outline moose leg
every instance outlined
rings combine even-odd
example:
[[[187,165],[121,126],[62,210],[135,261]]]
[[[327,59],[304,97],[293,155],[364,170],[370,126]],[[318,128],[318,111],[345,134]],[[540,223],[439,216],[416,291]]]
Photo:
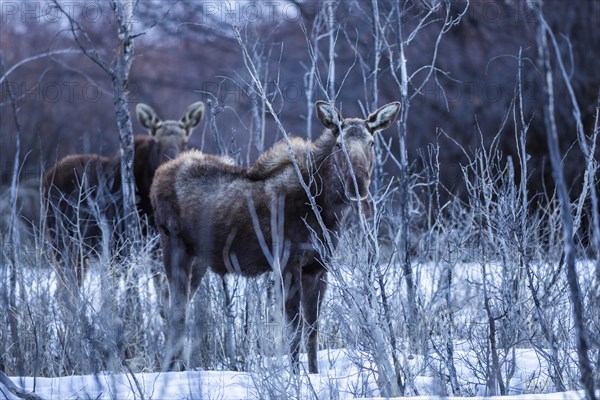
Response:
[[[208,268],[208,263],[204,260],[199,257],[193,257],[191,264],[190,271],[189,269],[190,283],[189,297],[188,302],[193,296],[198,288],[200,283]]]
[[[161,233],[161,243],[163,250],[163,261],[167,278],[169,285],[169,303],[167,317],[167,329],[165,355],[161,368],[164,370],[181,370],[184,368],[183,353],[185,342],[185,325],[187,305],[189,297],[189,287],[190,278],[189,273],[191,260],[186,250],[185,244],[179,236]]]
[[[189,288],[187,301],[187,305],[194,296],[208,268],[208,264],[205,258],[197,257],[192,257],[190,269],[188,272],[189,280]],[[203,334],[205,329],[204,324],[197,320],[193,325],[189,323],[188,324],[187,336],[191,338],[198,338],[197,333]],[[197,355],[198,347],[203,345],[196,340],[190,342],[187,348],[187,353]],[[193,361],[186,357],[190,364],[186,366],[190,368],[205,367],[202,363],[204,357],[196,357]]]
[[[318,349],[318,319],[321,305],[326,289],[326,273],[320,265],[316,265],[317,272],[313,273],[303,274],[302,281],[303,294],[302,305],[306,327],[308,361],[309,373],[318,373],[317,353]]]
[[[300,307],[302,295],[302,288],[299,280],[292,274],[286,274],[285,279],[285,286],[287,289],[285,295],[285,312],[288,325],[292,335],[290,346],[292,369],[295,374],[299,374],[299,355],[302,332],[302,317],[300,311]]]

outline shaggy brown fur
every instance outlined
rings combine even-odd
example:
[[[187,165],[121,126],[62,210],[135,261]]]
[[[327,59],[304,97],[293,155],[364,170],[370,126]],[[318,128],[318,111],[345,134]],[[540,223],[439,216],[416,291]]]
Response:
[[[162,367],[181,368],[186,307],[208,267],[218,274],[236,273],[252,277],[272,270],[275,264],[272,252],[277,248],[289,256],[282,263],[282,275],[289,290],[285,294],[285,312],[294,329],[291,352],[294,369],[298,371],[298,356],[302,324],[307,324],[309,372],[317,373],[317,328],[318,312],[326,285],[325,258],[314,248],[311,228],[323,240],[323,232],[311,207],[305,190],[299,181],[294,162],[299,168],[302,178],[310,190],[327,230],[336,233],[351,209],[351,199],[366,199],[373,166],[373,135],[376,131],[387,128],[395,119],[400,107],[399,103],[392,103],[379,109],[366,119],[342,119],[336,108],[320,101],[316,105],[318,117],[327,129],[315,142],[297,138],[277,143],[249,168],[241,168],[227,158],[204,154],[198,151],[187,152],[160,167],[156,173],[150,195],[161,240],[164,265],[170,287],[169,329],[167,333],[167,353]],[[301,303],[305,315],[298,315]]]
[[[46,216],[48,233],[57,258],[61,262],[75,268],[77,281],[81,283],[84,271],[80,256],[99,252],[102,238],[101,223],[106,223],[106,228],[118,234],[112,240],[119,240],[118,233],[124,231],[119,225],[119,214],[121,198],[120,154],[113,159],[93,154],[83,155],[79,154],[66,156],[47,172],[42,183],[43,194],[47,207]],[[156,170],[163,162],[176,157],[185,147],[194,127],[199,123],[203,116],[205,105],[201,102],[190,105],[180,121],[162,121],[149,106],[139,103],[136,109],[138,118],[143,126],[149,131],[150,135],[139,135],[134,137],[134,176],[138,211],[152,226],[152,210],[149,197],[150,186]],[[81,238],[81,252],[74,240]],[[70,272],[72,268],[64,268]]]

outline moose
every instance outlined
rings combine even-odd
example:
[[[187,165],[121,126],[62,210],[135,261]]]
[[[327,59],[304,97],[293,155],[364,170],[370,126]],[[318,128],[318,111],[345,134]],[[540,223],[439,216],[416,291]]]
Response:
[[[293,333],[290,351],[293,371],[299,373],[299,352],[303,329],[307,334],[308,369],[310,373],[318,373],[317,358],[318,313],[326,288],[326,256],[313,245],[315,231],[319,240],[324,240],[325,230],[337,234],[355,202],[367,201],[374,161],[374,133],[389,127],[395,120],[400,109],[400,102],[394,102],[381,107],[364,119],[342,117],[338,109],[323,100],[316,103],[317,116],[326,129],[315,142],[294,137],[277,143],[248,168],[237,166],[230,157],[206,154],[193,149],[162,165],[156,172],[150,195],[163,253],[163,263],[169,285],[169,318],[166,336],[167,344],[163,368],[186,368],[182,358],[187,305],[209,267],[219,275],[234,273],[246,276],[255,276],[273,270],[273,257],[269,251],[274,244],[285,247],[288,253],[285,264],[281,266],[281,275],[285,281],[285,314]]]
[[[103,227],[108,227],[115,237],[121,234],[123,230],[119,228],[121,192],[120,154],[112,159],[95,154],[78,154],[65,157],[46,173],[42,182],[42,190],[46,213],[46,229],[57,260],[63,268],[58,270],[63,279],[76,280],[80,287],[85,273],[84,258],[98,253],[102,247]],[[195,102],[187,108],[180,120],[162,120],[150,106],[141,103],[136,106],[136,114],[142,126],[148,130],[149,135],[135,135],[134,140],[134,175],[138,215],[143,218],[147,218],[149,225],[153,225],[152,210],[149,196],[150,188],[156,169],[164,162],[174,158],[187,147],[187,142],[194,129],[203,118],[205,111],[204,102]],[[80,239],[79,246],[75,246],[72,240]]]

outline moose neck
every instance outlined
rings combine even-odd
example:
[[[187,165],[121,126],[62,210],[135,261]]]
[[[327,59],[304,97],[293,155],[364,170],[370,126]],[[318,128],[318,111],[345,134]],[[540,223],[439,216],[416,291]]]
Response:
[[[316,200],[321,209],[321,213],[328,228],[331,229],[337,224],[343,222],[350,210],[351,206],[344,194],[344,185],[339,176],[332,153],[335,149],[336,137],[330,130],[326,130],[314,143],[313,157],[317,172],[318,177],[316,180]]]

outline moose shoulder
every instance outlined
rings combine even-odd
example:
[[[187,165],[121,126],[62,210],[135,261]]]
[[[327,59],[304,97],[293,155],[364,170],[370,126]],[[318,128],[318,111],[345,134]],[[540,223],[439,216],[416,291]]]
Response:
[[[272,270],[273,262],[271,253],[278,246],[287,256],[281,268],[287,290],[285,294],[285,312],[293,330],[291,351],[294,370],[298,371],[298,354],[303,323],[308,333],[308,366],[311,373],[317,373],[317,323],[320,304],[326,287],[325,258],[313,245],[312,232],[323,236],[320,218],[328,231],[338,232],[353,203],[368,198],[374,159],[373,145],[375,133],[390,126],[400,110],[400,103],[394,102],[380,108],[365,119],[343,118],[335,107],[321,101],[316,103],[317,116],[327,130],[314,142],[297,138],[277,143],[249,168],[242,168],[234,164],[231,159],[190,150],[157,169],[150,195],[163,251],[163,261],[170,288],[170,317],[167,335],[167,351],[163,367],[178,368],[184,366],[181,359],[185,340],[183,336],[187,303],[209,266],[217,274],[235,273],[247,276],[253,276]],[[312,196],[317,207],[311,208],[308,196]],[[298,171],[304,182],[300,183]]]

